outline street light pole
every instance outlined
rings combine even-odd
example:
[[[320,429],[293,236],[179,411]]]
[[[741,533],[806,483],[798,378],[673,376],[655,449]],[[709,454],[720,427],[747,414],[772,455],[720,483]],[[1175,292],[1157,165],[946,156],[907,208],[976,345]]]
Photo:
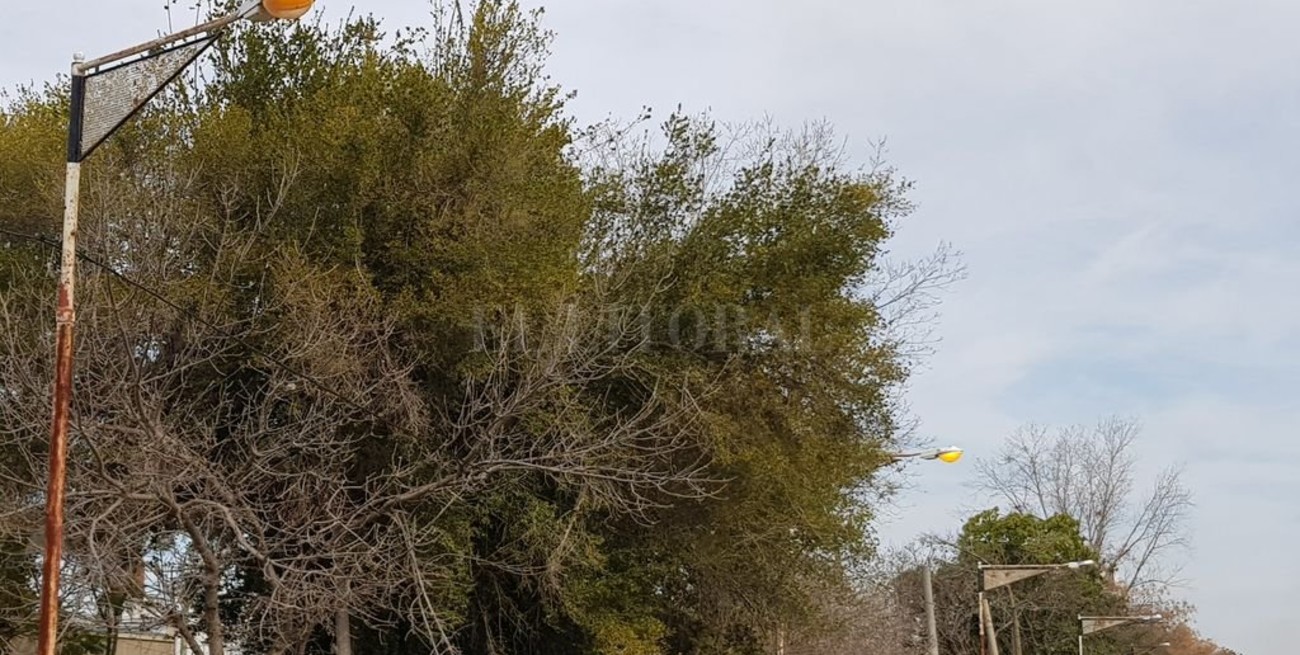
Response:
[[[241,20],[295,19],[306,13],[316,0],[247,0],[234,12],[202,24],[86,62],[82,54],[74,55],[71,71],[70,109],[65,182],[65,198],[56,311],[55,368],[52,394],[52,417],[48,451],[49,465],[45,505],[43,561],[39,612],[37,655],[55,655],[60,607],[60,576],[63,557],[63,535],[68,443],[73,378],[77,244],[80,207],[81,164],[93,151],[160,92],[231,25]],[[90,81],[96,77],[98,94],[90,99]]]
[[[928,641],[929,655],[939,655],[936,615],[933,590],[932,574],[929,562],[923,566],[922,572]]]
[[[71,72],[71,111],[65,179],[65,201],[56,312],[55,371],[53,389],[53,412],[49,445],[49,471],[47,483],[44,534],[44,554],[38,628],[38,655],[54,655],[59,611],[59,595],[63,538],[63,510],[65,493],[67,440],[72,386],[75,297],[76,241],[78,228],[80,185],[80,148],[85,96],[85,77],[81,69],[84,56],[74,55]]]
[[[993,621],[991,606],[984,591],[979,591],[978,600],[980,617],[981,653],[986,652],[990,655],[999,655],[999,648],[997,638],[996,627]],[[984,650],[987,643],[987,651]]]
[[[929,655],[939,655],[937,628],[933,592],[932,574],[928,562],[922,569],[924,597],[925,601],[927,630],[929,649]],[[947,463],[955,463],[961,458],[964,452],[961,448],[950,446],[943,448],[938,448],[917,452],[889,453],[890,463],[894,464],[915,458],[941,461]]]
[[[1080,628],[1078,639],[1078,655],[1084,655],[1084,636],[1116,627],[1137,623],[1153,623],[1162,621],[1164,617],[1159,614],[1152,615],[1126,616],[1078,616]]]
[[[986,592],[1057,570],[1066,569],[1073,570],[1096,565],[1094,560],[1084,560],[1057,564],[1033,565],[1020,565],[978,564],[980,579],[979,599],[981,619],[981,652],[987,641],[990,655],[999,655],[995,627],[992,620],[991,607],[988,603]],[[987,620],[987,631],[984,625]]]
[[[933,592],[932,573],[927,562],[922,568],[922,582],[927,618],[927,632],[929,648],[929,655],[938,655],[938,637]],[[888,465],[896,464],[912,459],[938,460],[947,463],[954,463],[958,461],[964,452],[961,448],[952,446],[913,452],[886,452],[889,459]],[[778,628],[778,652],[783,650],[785,633],[783,628]]]

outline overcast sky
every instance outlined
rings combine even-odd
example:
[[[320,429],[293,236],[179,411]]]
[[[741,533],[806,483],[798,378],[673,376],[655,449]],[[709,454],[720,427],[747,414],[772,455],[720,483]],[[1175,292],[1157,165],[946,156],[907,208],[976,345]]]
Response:
[[[903,0],[866,2],[843,0],[556,0],[544,22],[558,34],[550,71],[557,82],[579,93],[570,108],[580,120],[632,116],[643,106],[708,110],[726,121],[770,117],[789,126],[826,118],[864,159],[871,141],[887,137],[890,161],[917,184],[918,212],[905,223],[894,249],[899,255],[923,254],[944,239],[963,251],[970,275],[945,302],[939,351],[915,382],[910,398],[928,436],[987,456],[1021,423],[1086,423],[1111,414],[1139,417],[1145,428],[1140,454],[1148,472],[1170,462],[1184,463],[1197,502],[1185,595],[1199,607],[1198,626],[1209,636],[1247,655],[1290,655],[1300,606],[1300,465],[1300,403],[1299,221],[1295,178],[1300,169],[1300,4],[1290,0]],[[152,36],[167,25],[161,0],[65,0],[59,3],[5,1],[0,13],[0,87],[51,78],[77,49],[94,56]],[[911,467],[917,478],[882,531],[897,543],[923,532],[953,530],[971,508],[968,465]],[[373,0],[363,5],[392,27],[427,23],[427,0]],[[329,16],[343,16],[352,1],[320,0]]]

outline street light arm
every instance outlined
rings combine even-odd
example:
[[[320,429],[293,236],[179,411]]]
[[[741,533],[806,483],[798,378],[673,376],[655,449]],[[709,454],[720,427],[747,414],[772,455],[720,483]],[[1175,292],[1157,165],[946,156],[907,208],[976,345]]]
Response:
[[[1142,651],[1136,651],[1136,647],[1133,648],[1135,655],[1147,655],[1153,653],[1158,650],[1163,648],[1167,648],[1173,645],[1169,642],[1161,642],[1145,649]]]
[[[1095,560],[1083,560],[1063,563],[1045,564],[990,564],[980,563],[977,567],[983,570],[1039,570],[1076,569],[1095,565]]]
[[[1075,570],[1096,564],[1091,560],[1052,564],[1032,565],[979,564],[980,581],[983,589],[987,591],[1041,575],[1055,570],[1066,569]]]
[[[49,464],[45,503],[44,540],[37,633],[37,655],[56,655],[60,606],[60,567],[63,561],[63,532],[68,442],[74,374],[75,290],[80,193],[81,163],[92,151],[148,103],[228,27],[241,19],[259,17],[296,19],[310,9],[315,0],[244,0],[237,10],[217,19],[86,62],[78,53],[71,68],[67,154],[60,268],[55,316],[55,367],[51,398],[51,426],[48,452]],[[112,102],[99,99],[100,113],[87,132],[87,105],[91,94],[90,80],[112,79],[114,73],[125,68],[125,77],[131,77],[133,65],[150,62],[151,56],[168,63],[160,70],[147,71],[135,81],[145,83],[122,86],[120,79]]]
[[[106,65],[114,63],[196,36],[219,31],[238,21],[257,15],[261,10],[262,4],[261,0],[246,0],[240,8],[226,15],[198,25],[83,63],[78,66],[79,72],[86,73]]]
[[[1079,616],[1079,620],[1087,620],[1108,621],[1123,620],[1131,622],[1158,622],[1164,619],[1163,615],[1159,614],[1151,615],[1117,616]]]
[[[1158,613],[1153,615],[1123,616],[1079,616],[1080,636],[1087,635],[1116,627],[1138,623],[1154,623],[1163,621],[1164,617]]]

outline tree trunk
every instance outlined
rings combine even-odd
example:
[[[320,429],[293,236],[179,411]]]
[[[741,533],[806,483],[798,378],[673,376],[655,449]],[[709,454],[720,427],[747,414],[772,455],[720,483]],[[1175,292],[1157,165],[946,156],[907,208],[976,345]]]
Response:
[[[207,655],[224,655],[224,642],[223,627],[219,611],[220,571],[209,569],[204,583],[205,591],[204,618],[208,634]]]

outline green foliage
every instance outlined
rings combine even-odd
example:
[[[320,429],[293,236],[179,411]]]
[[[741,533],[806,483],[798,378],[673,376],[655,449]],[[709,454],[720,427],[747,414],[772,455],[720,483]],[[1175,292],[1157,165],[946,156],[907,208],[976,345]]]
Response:
[[[877,445],[893,433],[890,390],[906,376],[873,307],[855,293],[873,267],[880,243],[888,236],[891,205],[881,201],[899,190],[885,177],[845,173],[818,149],[825,145],[820,134],[758,136],[753,154],[723,176],[717,174],[721,136],[713,124],[673,115],[663,124],[663,151],[623,169],[590,171],[597,192],[593,268],[624,282],[619,289],[627,306],[647,297],[657,307],[648,330],[662,342],[649,356],[660,368],[716,381],[717,391],[701,402],[709,421],[703,437],[716,459],[711,473],[729,482],[720,496],[706,502],[678,504],[657,513],[654,530],[627,524],[606,546],[626,553],[612,560],[647,562],[663,573],[655,583],[634,584],[628,614],[637,618],[651,604],[668,627],[668,652],[741,653],[761,651],[781,624],[811,625],[818,621],[820,585],[847,586],[843,562],[870,555],[869,509],[853,494],[883,462]]]
[[[576,434],[599,434],[616,420],[665,406],[689,406],[688,417],[661,423],[681,438],[670,452],[627,453],[631,465],[691,472],[708,494],[674,484],[638,492],[631,510],[618,504],[621,479],[579,484],[585,472],[509,471],[418,517],[441,536],[410,555],[439,568],[435,592],[356,614],[356,652],[423,653],[436,648],[411,637],[412,625],[433,614],[464,653],[624,654],[764,652],[781,625],[818,625],[825,592],[849,589],[848,563],[871,555],[871,508],[862,500],[895,429],[895,395],[909,372],[878,310],[863,292],[905,203],[905,187],[883,173],[846,170],[825,132],[751,134],[743,157],[720,146],[731,138],[709,120],[673,115],[663,123],[661,148],[621,140],[587,146],[613,156],[594,164],[579,158],[561,94],[540,72],[550,37],[514,1],[483,0],[465,14],[440,7],[433,31],[385,36],[373,19],[352,19],[336,29],[314,24],[242,27],[219,45],[205,82],[177,90],[98,151],[87,167],[88,245],[183,308],[158,327],[157,364],[201,346],[185,342],[194,317],[241,328],[242,342],[224,348],[167,393],[172,408],[223,407],[201,417],[212,429],[211,466],[237,466],[243,452],[230,436],[270,391],[275,354],[289,350],[302,324],[337,315],[393,327],[383,340],[400,353],[427,423],[411,427],[388,417],[350,414],[336,428],[360,435],[349,472],[359,486],[423,457],[429,481],[478,457],[476,442],[457,439],[439,418],[459,416],[469,390],[488,383],[522,385],[522,369],[548,356],[530,333],[501,373],[474,343],[485,332],[499,334],[520,314],[557,335],[569,303],[594,313],[625,309],[644,316],[647,338],[606,343],[619,373],[584,373],[516,413],[506,428],[539,440],[562,423]],[[47,232],[59,215],[60,108],[54,90],[12,102],[0,125],[0,228],[24,233]],[[970,526],[970,547],[1009,558],[1051,558],[1073,548],[1065,521],[1001,524],[996,514]],[[239,624],[270,587],[251,557],[233,568],[219,609],[226,623]],[[0,267],[39,281],[46,260],[12,246],[0,252]],[[310,362],[321,376],[364,369],[339,336],[338,356]],[[277,428],[294,425],[299,409],[288,403],[259,419]],[[308,626],[311,649],[323,649],[331,625]],[[112,415],[86,398],[80,411],[111,423]],[[295,465],[310,472],[316,455],[303,451]]]
[[[936,600],[941,606],[940,634],[944,649],[956,653],[978,648],[978,612],[976,602],[980,574],[977,564],[1052,565],[1098,558],[1080,533],[1078,520],[1062,514],[1046,519],[1022,513],[1003,514],[996,508],[978,513],[968,519],[953,546],[954,558],[935,567]],[[1078,615],[1115,615],[1127,613],[1126,599],[1108,588],[1100,572],[1094,568],[1056,570],[988,591],[1001,650],[1011,652],[1017,631],[1024,652],[1066,655],[1077,651]],[[1130,643],[1122,633],[1098,635],[1090,643],[1090,652],[1114,654],[1121,645]],[[904,588],[919,593],[919,581],[910,575]],[[923,610],[912,598],[910,612],[919,616]]]
[[[976,557],[980,561],[1004,564],[1047,564],[1099,559],[1097,554],[1087,546],[1079,531],[1079,521],[1067,515],[1057,515],[1047,519],[1024,513],[1012,513],[1003,515],[995,508],[977,514],[968,520],[964,526],[958,544],[959,552],[966,558]]]
[[[55,99],[55,89],[50,88],[40,92],[25,88],[9,99],[0,93],[0,150],[5,156],[0,158],[0,286],[4,290],[25,276],[25,272],[50,260],[48,248],[23,237],[33,235],[56,239],[59,232],[57,218],[61,216],[63,167],[65,145],[64,106]]]

